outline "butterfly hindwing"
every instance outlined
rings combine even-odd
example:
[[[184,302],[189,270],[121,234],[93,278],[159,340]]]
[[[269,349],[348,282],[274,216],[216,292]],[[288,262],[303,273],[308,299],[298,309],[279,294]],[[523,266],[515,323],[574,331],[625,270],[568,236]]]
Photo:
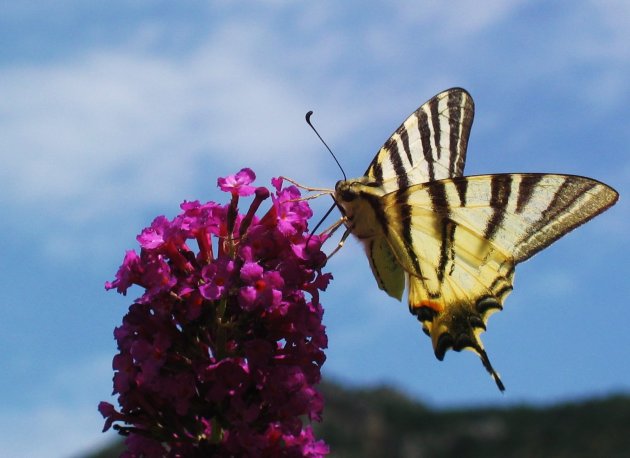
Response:
[[[392,297],[401,300],[405,289],[405,271],[392,252],[389,243],[385,237],[374,237],[366,246],[366,250],[372,271],[379,287]]]

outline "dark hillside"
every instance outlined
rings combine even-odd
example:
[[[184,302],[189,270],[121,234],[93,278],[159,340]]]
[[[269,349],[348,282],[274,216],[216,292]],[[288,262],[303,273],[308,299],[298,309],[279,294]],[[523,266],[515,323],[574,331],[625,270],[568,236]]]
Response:
[[[317,435],[330,445],[332,458],[377,457],[426,457],[430,458],[463,457],[591,457],[630,457],[630,397],[620,396],[541,408],[528,407],[439,410],[430,409],[390,388],[348,389],[335,384],[326,383],[320,386],[326,400],[323,423],[316,426]],[[118,456],[122,449],[117,442],[109,449],[85,458],[106,458]]]
[[[432,410],[390,389],[350,390],[328,384],[322,387],[326,400],[323,424],[317,428],[318,434],[330,444],[333,457],[528,457],[536,456],[573,457],[630,457],[630,398],[621,396],[542,408],[525,407],[448,410]]]

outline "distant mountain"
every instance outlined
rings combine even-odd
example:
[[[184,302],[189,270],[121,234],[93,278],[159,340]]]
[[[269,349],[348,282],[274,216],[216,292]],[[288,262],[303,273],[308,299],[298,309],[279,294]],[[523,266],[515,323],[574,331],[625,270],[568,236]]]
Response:
[[[624,396],[557,405],[545,408],[526,407],[438,410],[431,409],[389,388],[351,390],[325,383],[321,388],[325,398],[324,422],[316,428],[317,433],[331,446],[331,456],[338,458],[365,457],[434,457],[438,458],[487,457],[630,457],[630,397]]]
[[[499,457],[572,457],[630,457],[630,396],[618,396],[575,403],[569,403],[543,408],[522,406],[506,408],[459,409],[443,410],[431,409],[390,388],[350,389],[329,382],[319,386],[325,398],[324,421],[315,427],[317,437],[323,439],[331,446],[331,458],[380,457],[402,458]],[[123,449],[120,443],[116,443],[107,449],[83,458],[104,458],[117,457]]]

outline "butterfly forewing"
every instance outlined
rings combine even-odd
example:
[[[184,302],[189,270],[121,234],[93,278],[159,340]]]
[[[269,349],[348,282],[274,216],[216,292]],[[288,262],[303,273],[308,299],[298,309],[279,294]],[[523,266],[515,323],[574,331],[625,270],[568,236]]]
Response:
[[[468,140],[474,116],[474,103],[468,92],[460,88],[452,88],[438,94],[421,106],[406,119],[379,151],[367,170],[363,179],[364,183],[370,185],[374,193],[364,193],[364,199],[347,209],[352,213],[351,219],[356,217],[354,234],[363,239],[370,237],[370,243],[366,243],[365,247],[372,271],[380,288],[391,296],[400,300],[404,287],[404,272],[396,261],[386,239],[379,237],[369,226],[383,214],[379,210],[379,199],[383,194],[424,182],[463,175]],[[344,201],[338,198],[338,202]]]
[[[522,262],[570,231],[607,209],[617,201],[618,193],[604,184],[592,179],[578,176],[551,174],[499,174],[455,178],[408,188],[395,194],[384,196],[385,208],[409,206],[412,210],[410,218],[400,223],[401,227],[408,221],[412,228],[420,226],[434,227],[430,236],[440,243],[438,267],[442,275],[451,254],[451,242],[459,238],[457,229],[464,227],[483,241],[482,246],[489,245],[501,251],[516,262]],[[422,249],[421,244],[410,238],[409,243]],[[454,223],[449,231],[444,232],[447,223]],[[469,241],[466,245],[472,248],[474,244]]]
[[[372,183],[377,183],[387,192],[425,182],[463,175],[468,139],[474,115],[474,104],[471,96],[464,89],[454,88],[440,93],[424,104],[408,117],[381,148],[365,173]]]

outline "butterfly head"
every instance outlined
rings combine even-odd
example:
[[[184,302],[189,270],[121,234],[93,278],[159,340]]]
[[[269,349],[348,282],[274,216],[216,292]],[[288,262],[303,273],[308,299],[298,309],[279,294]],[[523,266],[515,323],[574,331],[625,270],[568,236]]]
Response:
[[[360,196],[366,199],[382,197],[384,193],[382,186],[378,183],[371,180],[366,176],[360,178],[349,180],[341,180],[336,183],[334,195],[337,202],[341,204],[356,201]]]
[[[343,216],[345,225],[351,229],[352,234],[362,240],[367,240],[371,238],[383,235],[385,219],[384,213],[382,207],[381,198],[383,194],[383,189],[377,186],[372,186],[367,177],[356,179],[338,181],[335,187],[334,198],[336,204]]]
[[[359,195],[359,190],[357,187],[357,182],[353,181],[341,180],[336,183],[335,188],[335,197],[338,202],[351,202],[355,200]]]

